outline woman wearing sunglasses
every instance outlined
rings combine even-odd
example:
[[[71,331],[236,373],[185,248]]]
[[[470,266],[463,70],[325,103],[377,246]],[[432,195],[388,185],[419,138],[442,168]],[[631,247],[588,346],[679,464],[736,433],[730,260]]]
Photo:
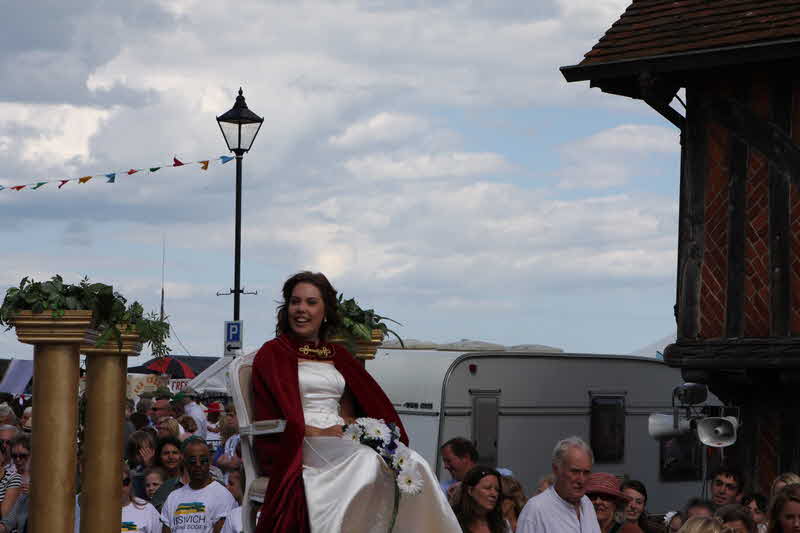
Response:
[[[149,503],[136,497],[131,495],[131,481],[130,470],[127,464],[123,463],[122,486],[122,510],[121,531],[134,531],[144,533],[161,533],[162,527],[159,514],[153,506]]]
[[[22,482],[21,476],[16,472],[9,468],[11,460],[11,450],[10,441],[0,441],[0,516],[4,516],[10,512],[20,495]]]
[[[30,477],[29,467],[30,463],[31,444],[30,437],[25,434],[20,434],[11,441],[11,458],[17,472],[21,478],[21,493],[28,493],[29,489]]]

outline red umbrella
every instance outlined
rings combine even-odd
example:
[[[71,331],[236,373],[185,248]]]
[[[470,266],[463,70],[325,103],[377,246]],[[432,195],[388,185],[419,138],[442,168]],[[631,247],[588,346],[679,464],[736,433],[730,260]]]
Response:
[[[128,369],[129,373],[163,374],[167,374],[174,379],[191,379],[197,376],[194,370],[186,364],[170,356],[155,358],[137,367],[132,367]]]

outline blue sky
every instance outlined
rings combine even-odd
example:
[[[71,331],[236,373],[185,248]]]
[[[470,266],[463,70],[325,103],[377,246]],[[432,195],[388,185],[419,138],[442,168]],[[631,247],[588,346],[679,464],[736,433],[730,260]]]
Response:
[[[284,279],[301,268],[325,272],[340,291],[403,323],[402,336],[444,342],[467,338],[506,344],[539,343],[582,352],[627,353],[673,332],[679,150],[677,130],[644,104],[564,82],[557,67],[577,63],[628,4],[628,0],[554,0],[531,3],[466,0],[323,1],[210,3],[193,0],[154,0],[125,5],[87,0],[65,6],[28,2],[0,23],[0,185],[6,186],[169,163],[174,156],[194,162],[226,153],[215,117],[230,108],[240,84],[251,108],[266,121],[244,163],[243,282],[259,295],[242,297],[246,347],[256,347],[273,335],[275,302]],[[223,321],[232,318],[232,298],[214,296],[232,285],[234,164],[203,171],[195,166],[120,177],[115,184],[48,185],[36,191],[0,191],[0,287],[3,291],[27,274],[42,279],[58,273],[74,281],[85,274],[156,310],[160,294],[162,239],[167,239],[167,311],[183,346],[173,339],[174,353],[221,354]],[[9,332],[0,334],[0,357],[29,357],[32,351]]]

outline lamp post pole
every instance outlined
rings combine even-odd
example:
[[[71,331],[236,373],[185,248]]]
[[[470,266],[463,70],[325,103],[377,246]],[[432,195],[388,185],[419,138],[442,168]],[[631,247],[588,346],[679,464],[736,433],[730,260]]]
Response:
[[[236,164],[235,207],[235,230],[234,287],[227,293],[216,293],[219,295],[226,294],[233,294],[234,300],[233,321],[240,321],[240,297],[244,292],[241,286],[241,228],[242,206],[242,164],[244,154],[249,151],[259,131],[264,119],[255,114],[248,108],[241,87],[234,105],[229,111],[216,118],[229,150],[235,154]]]
[[[233,320],[236,321],[240,320],[240,297],[242,292],[240,284],[241,278],[241,222],[242,200],[242,165],[244,152],[240,150],[235,150],[236,168],[236,183],[235,206],[235,254],[234,277],[234,290],[233,288],[234,305]]]

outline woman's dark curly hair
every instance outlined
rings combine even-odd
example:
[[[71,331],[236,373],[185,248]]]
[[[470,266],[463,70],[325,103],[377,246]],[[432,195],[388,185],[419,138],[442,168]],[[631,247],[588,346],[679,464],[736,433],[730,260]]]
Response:
[[[501,475],[494,469],[483,466],[477,466],[468,471],[463,480],[459,498],[453,506],[454,512],[463,531],[469,531],[473,524],[482,514],[479,510],[478,504],[470,494],[470,489],[474,488],[484,477],[491,475],[496,477],[498,490],[498,499],[494,508],[485,515],[488,527],[491,533],[502,533],[506,531],[505,522],[502,513]]]
[[[174,437],[169,436],[159,439],[155,456],[155,465],[166,469],[166,466],[162,463],[161,456],[164,447],[168,445],[172,445],[173,446],[182,453],[182,444],[180,440]],[[183,472],[183,462],[181,462],[179,468]]]
[[[324,274],[307,271],[303,271],[292,276],[284,283],[282,291],[283,301],[277,308],[277,315],[276,336],[291,332],[288,313],[289,302],[296,285],[300,283],[309,283],[315,286],[321,293],[325,309],[325,315],[319,333],[320,340],[327,340],[327,336],[338,328],[340,320],[337,308],[338,304],[336,291]]]

